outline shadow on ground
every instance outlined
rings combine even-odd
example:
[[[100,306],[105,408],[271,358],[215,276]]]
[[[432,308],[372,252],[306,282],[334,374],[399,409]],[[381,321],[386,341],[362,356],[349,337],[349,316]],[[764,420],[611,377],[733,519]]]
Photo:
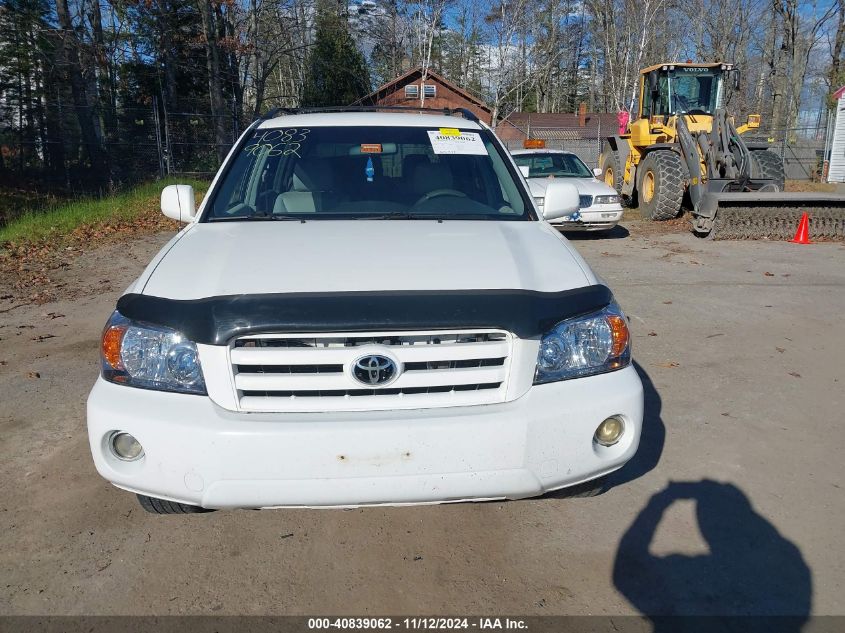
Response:
[[[611,229],[606,231],[561,231],[568,240],[575,241],[595,240],[616,239],[622,239],[627,238],[630,234],[627,228],[617,225]]]
[[[808,618],[811,606],[812,584],[810,572],[799,549],[778,533],[777,529],[753,509],[747,496],[737,486],[708,480],[673,483],[652,497],[621,539],[614,564],[613,583],[630,603],[653,621],[655,633],[710,633],[724,631],[798,633]],[[666,429],[662,416],[662,399],[648,374],[641,365],[634,363],[644,388],[644,418],[640,445],[633,459],[608,479],[608,488],[641,478],[658,466],[665,447]],[[665,556],[651,554],[650,547],[657,528],[667,511],[675,502],[690,500],[696,504],[696,516],[700,532],[707,544],[710,553],[703,555],[670,554]]]
[[[737,486],[705,479],[698,482],[673,482],[652,497],[622,537],[614,563],[613,580],[616,587],[634,607],[653,621],[655,633],[673,633],[727,631],[797,633],[808,619],[811,607],[812,583],[810,571],[798,547],[781,535],[774,526],[754,510],[747,496]],[[657,528],[669,508],[683,499],[695,502],[698,526],[709,550],[707,554],[693,555],[680,554],[656,555],[649,550]],[[790,616],[748,618],[742,616]]]
[[[639,447],[633,458],[623,467],[608,477],[607,489],[624,484],[639,478],[651,471],[658,465],[664,448],[666,431],[661,415],[662,409],[662,400],[648,374],[636,360],[633,364],[642,381],[644,393],[644,412],[643,425]]]

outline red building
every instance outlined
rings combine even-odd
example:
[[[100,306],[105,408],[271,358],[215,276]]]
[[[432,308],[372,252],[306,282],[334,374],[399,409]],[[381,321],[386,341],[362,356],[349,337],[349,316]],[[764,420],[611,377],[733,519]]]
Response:
[[[422,80],[422,67],[416,67],[386,83],[359,101],[360,105],[385,106],[420,106],[428,108],[448,108],[452,109],[467,108],[487,124],[491,123],[492,113],[489,107],[478,97],[463,89],[431,70],[428,71],[425,81]]]

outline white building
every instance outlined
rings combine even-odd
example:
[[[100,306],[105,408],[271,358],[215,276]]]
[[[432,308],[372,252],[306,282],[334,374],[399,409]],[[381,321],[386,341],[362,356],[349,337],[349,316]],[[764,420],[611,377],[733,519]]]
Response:
[[[830,155],[828,169],[827,181],[834,183],[841,183],[845,182],[845,85],[834,93],[835,104],[835,116],[833,126],[833,131],[832,140],[830,144]]]

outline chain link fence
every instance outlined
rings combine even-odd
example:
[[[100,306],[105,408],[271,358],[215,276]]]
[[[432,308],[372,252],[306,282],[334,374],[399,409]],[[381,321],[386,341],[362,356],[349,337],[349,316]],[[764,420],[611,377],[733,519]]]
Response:
[[[244,122],[230,112],[215,118],[200,104],[174,112],[168,111],[158,99],[146,106],[121,107],[110,110],[98,108],[93,112],[83,111],[81,118],[73,104],[57,102],[42,103],[36,117],[26,121],[13,116],[0,123],[0,184],[12,188],[53,191],[64,194],[98,193],[139,182],[170,176],[211,176],[219,166],[218,149],[227,151],[243,129]],[[227,131],[225,142],[219,148],[214,134],[218,117]],[[93,130],[86,135],[80,125],[80,118],[93,122]],[[5,112],[15,114],[13,104],[5,103]],[[94,142],[85,142],[93,136]]]
[[[235,141],[248,122],[235,114],[235,108],[219,117],[210,115],[206,103],[200,101],[183,104],[178,111],[169,111],[159,99],[153,99],[150,104],[84,113],[82,118],[73,104],[46,101],[34,114],[15,116],[15,103],[0,103],[5,115],[0,123],[0,186],[20,192],[57,193],[63,196],[83,194],[106,194],[114,189],[153,179],[182,176],[211,177],[219,167],[219,158]],[[818,126],[751,132],[743,136],[747,141],[766,144],[783,158],[787,178],[797,180],[819,180],[823,174],[825,153],[830,136],[830,126],[820,120]],[[565,128],[531,127],[531,137],[544,140],[547,148],[572,151],[591,167],[597,167],[604,137],[617,132],[599,125]],[[504,139],[507,149],[523,149],[523,139]],[[214,135],[218,123],[226,130],[225,143],[219,145]],[[93,130],[86,136],[80,128],[80,118],[93,122]],[[0,223],[15,216],[14,209],[0,209]],[[90,148],[85,139],[93,136],[96,140]]]
[[[606,134],[610,133],[606,129],[603,133],[601,126],[560,128],[531,127],[531,138],[543,140],[547,149],[560,150],[571,152],[575,154],[585,162],[591,168],[597,168],[603,140]],[[523,149],[523,139],[505,139],[504,142],[508,150]]]
[[[828,149],[827,145],[830,130],[825,126],[800,127],[770,130],[754,131],[742,136],[746,141],[768,145],[770,150],[782,157],[786,176],[788,180],[817,181],[822,180],[825,159]]]
[[[742,136],[748,142],[768,145],[770,149],[783,158],[786,177],[791,180],[816,181],[821,179],[826,148],[826,140],[830,134],[825,126],[815,126],[774,130],[752,131]],[[532,126],[530,138],[544,140],[546,148],[567,151],[577,154],[590,168],[597,167],[604,136],[615,134],[616,130],[603,129],[599,126],[589,127],[549,128],[536,128]],[[509,150],[523,149],[523,139],[507,139],[503,141]]]

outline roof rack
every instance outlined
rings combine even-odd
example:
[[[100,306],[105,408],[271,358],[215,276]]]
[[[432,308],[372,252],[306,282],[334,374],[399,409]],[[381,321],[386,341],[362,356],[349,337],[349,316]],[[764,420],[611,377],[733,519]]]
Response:
[[[275,107],[268,111],[254,120],[258,121],[262,121],[270,119],[275,117],[281,114],[290,114],[295,112],[296,108],[280,107]]]
[[[342,106],[320,107],[302,107],[298,108],[282,107],[273,108],[258,119],[260,121],[268,120],[282,114],[297,114],[343,112],[365,112],[396,111],[410,113],[434,113],[449,116],[461,115],[465,120],[479,122],[477,115],[467,108],[432,108],[405,106],[396,106],[386,105],[384,106]]]

